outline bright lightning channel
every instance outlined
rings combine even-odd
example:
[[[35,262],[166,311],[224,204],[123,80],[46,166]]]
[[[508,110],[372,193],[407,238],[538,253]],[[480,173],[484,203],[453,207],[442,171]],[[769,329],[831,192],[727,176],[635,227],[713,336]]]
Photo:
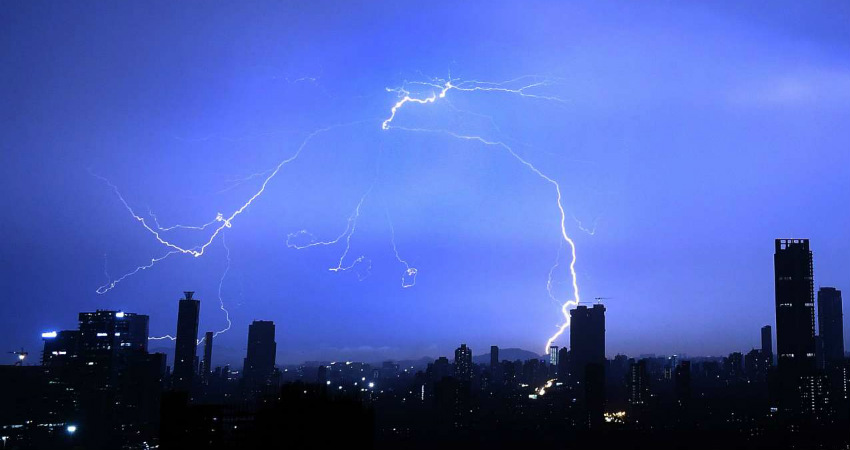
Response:
[[[258,198],[264,193],[267,186],[276,175],[289,163],[296,161],[310,141],[318,135],[335,129],[367,122],[364,120],[343,124],[339,124],[317,129],[307,135],[292,155],[282,160],[271,170],[250,175],[248,179],[264,175],[263,181],[257,191],[227,217],[218,212],[215,218],[205,224],[196,226],[184,225],[175,225],[168,227],[161,227],[156,216],[151,212],[150,214],[154,222],[152,227],[145,218],[137,214],[125,199],[116,185],[106,178],[89,169],[89,173],[109,186],[125,208],[138,223],[155,238],[158,243],[171,250],[161,257],[151,259],[150,263],[139,267],[116,280],[97,289],[97,294],[103,294],[109,291],[120,281],[141,271],[152,267],[157,263],[174,254],[186,254],[196,257],[202,256],[218,235],[226,228],[232,227],[232,222],[250,206]],[[184,247],[176,244],[163,237],[163,233],[176,229],[186,229],[202,231],[211,225],[218,223],[206,241],[193,247]]]
[[[221,223],[214,230],[206,241],[201,245],[191,248],[182,247],[164,238],[161,233],[168,230],[155,225],[156,229],[148,224],[144,217],[138,215],[123,197],[117,187],[107,179],[90,171],[92,175],[100,179],[110,187],[133,218],[143,226],[160,244],[177,252],[198,257],[202,256],[218,235],[226,228],[230,228],[234,219],[244,212],[253,202],[263,194],[270,181],[280,172],[283,167],[296,160],[310,141],[317,135],[343,125],[336,125],[315,130],[304,139],[294,154],[278,163],[264,179],[259,189],[243,204],[227,217],[219,212],[212,223]],[[179,225],[170,227],[167,229],[181,228],[204,229],[206,225],[192,227]]]
[[[582,222],[574,215],[573,216],[575,221],[578,229],[592,236],[595,235],[598,222],[599,218],[594,219],[592,227],[589,228],[584,226]]]
[[[391,233],[391,242],[394,254],[397,260],[398,261],[405,266],[405,271],[401,279],[401,284],[402,288],[407,288],[415,286],[416,280],[416,276],[418,273],[418,269],[411,266],[406,260],[402,259],[398,251],[395,239],[394,225],[390,219],[388,211],[385,212]]]
[[[222,290],[223,284],[229,272],[231,264],[230,250],[226,243],[225,234],[222,234],[221,242],[226,252],[226,262],[224,271],[221,276],[218,288],[218,297],[221,311],[225,312],[225,318],[227,322],[227,326],[221,330],[214,332],[213,338],[228,331],[231,329],[232,323],[230,317],[229,312],[225,307],[222,295]],[[152,340],[165,340],[163,339],[175,340],[176,338],[170,335],[163,335],[165,336],[150,337],[147,339]],[[197,340],[197,346],[204,342],[205,336]]]
[[[226,243],[225,234],[222,234],[221,242],[226,252],[226,262],[225,269],[220,279],[218,290],[218,297],[221,311],[225,312],[225,318],[227,322],[227,326],[221,330],[214,332],[213,338],[228,331],[229,331],[232,325],[229,312],[225,307],[222,295],[222,288],[225,280],[230,270],[231,264],[230,249]]]
[[[575,243],[566,231],[566,213],[562,201],[563,196],[558,182],[544,173],[531,163],[520,156],[508,145],[500,141],[490,141],[480,136],[459,134],[452,131],[417,128],[410,128],[394,126],[392,128],[413,132],[441,133],[463,140],[475,141],[487,146],[500,147],[521,164],[540,178],[552,185],[556,194],[556,204],[560,214],[560,220],[559,227],[562,238],[570,247],[571,258],[569,266],[569,270],[571,277],[573,297],[562,304],[561,310],[564,320],[557,330],[546,342],[544,349],[545,354],[553,342],[559,338],[570,324],[569,308],[578,305],[580,301],[579,289],[575,267],[576,261],[576,250]],[[407,103],[426,104],[435,103],[437,99],[444,98],[450,90],[467,91],[492,91],[515,94],[519,96],[558,101],[563,101],[555,97],[549,97],[530,94],[524,91],[532,88],[544,85],[546,82],[535,82],[515,89],[504,87],[511,82],[497,83],[491,83],[472,81],[455,83],[450,79],[431,82],[417,82],[408,84],[419,84],[439,89],[439,93],[433,91],[430,97],[420,98],[412,97],[410,91],[404,88],[386,89],[391,92],[397,92],[400,98],[391,109],[390,116],[386,118],[382,124],[382,129],[388,130],[398,111]],[[551,281],[546,287],[551,288]]]
[[[196,226],[182,225],[179,224],[167,227],[162,227],[158,221],[157,215],[153,211],[148,208],[148,214],[153,220],[154,224],[159,231],[170,231],[176,229],[184,229],[199,230],[203,230],[217,222],[222,222],[224,219],[222,214],[218,213],[216,217],[212,220],[200,226]]]
[[[365,255],[361,255],[352,261],[350,264],[344,265],[344,262],[348,255],[351,245],[351,239],[356,229],[357,221],[361,213],[361,209],[372,188],[371,186],[367,191],[360,199],[354,210],[348,219],[346,229],[338,236],[334,239],[329,241],[318,241],[312,234],[305,230],[301,230],[297,232],[288,234],[286,242],[287,247],[299,250],[317,246],[328,246],[336,244],[344,240],[345,242],[345,248],[339,259],[336,267],[332,267],[327,270],[334,272],[346,271],[353,268],[366,260]],[[306,244],[299,244],[294,242],[300,238],[306,238],[309,240]],[[358,274],[360,281],[366,277]],[[371,267],[370,263],[366,273]]]
[[[429,104],[446,97],[448,91],[455,90],[468,92],[477,91],[510,93],[524,97],[546,100],[564,103],[562,99],[556,97],[539,95],[526,92],[527,90],[547,85],[547,81],[536,81],[517,88],[504,87],[529,77],[521,77],[516,79],[498,83],[490,82],[483,82],[474,80],[462,81],[455,84],[453,79],[435,79],[429,82],[413,81],[405,84],[428,86],[440,91],[432,92],[432,96],[423,98],[412,97],[410,91],[404,86],[397,88],[385,88],[389,92],[396,92],[400,98],[391,109],[390,116],[382,124],[382,129],[388,130],[398,111],[407,103]]]
[[[112,280],[96,289],[96,293],[101,294],[105,294],[114,288],[125,279],[145,270],[152,268],[155,264],[179,252],[175,250],[172,250],[159,257],[152,258],[148,264],[140,265],[133,270],[116,279]]]

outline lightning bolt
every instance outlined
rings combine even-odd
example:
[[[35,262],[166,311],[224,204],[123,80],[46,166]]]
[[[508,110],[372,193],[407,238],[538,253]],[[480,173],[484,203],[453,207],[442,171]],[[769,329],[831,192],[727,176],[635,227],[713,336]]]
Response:
[[[345,247],[339,259],[336,267],[329,268],[330,271],[335,272],[346,271],[365,261],[365,256],[362,255],[353,260],[350,264],[344,265],[344,262],[348,255],[351,245],[351,239],[356,229],[357,221],[361,213],[361,208],[372,189],[372,186],[361,197],[353,212],[348,218],[346,229],[338,236],[334,239],[329,241],[317,241],[313,235],[304,229],[297,232],[288,234],[286,242],[287,247],[299,250],[317,246],[328,246],[336,244],[344,240]],[[306,244],[298,244],[293,242],[299,238],[306,238],[309,240]],[[366,276],[357,275],[361,281]],[[371,267],[370,263],[366,272],[368,277],[368,271]]]
[[[116,185],[106,178],[94,172],[90,169],[88,171],[92,176],[99,179],[109,186],[124,207],[129,213],[157,242],[171,251],[160,257],[152,259],[150,263],[139,267],[123,276],[109,285],[102,286],[95,291],[102,294],[109,291],[120,281],[150,267],[174,254],[185,254],[197,257],[202,256],[206,250],[222,232],[226,228],[231,228],[234,220],[253,204],[265,191],[267,186],[285,166],[297,160],[312,139],[321,134],[339,128],[367,122],[363,120],[344,124],[334,125],[317,129],[307,135],[293,154],[282,160],[271,170],[252,175],[248,178],[265,175],[259,189],[238,208],[227,216],[221,213],[217,213],[216,217],[205,224],[196,226],[186,225],[176,225],[168,227],[161,227],[154,213],[149,212],[154,225],[149,224],[145,217],[138,215],[125,199]],[[174,243],[165,238],[163,233],[176,229],[186,229],[202,231],[214,224],[218,224],[202,244],[191,247],[184,247]]]
[[[344,125],[338,125],[322,128],[311,132],[291,156],[279,162],[264,179],[259,189],[245,202],[227,217],[219,212],[213,222],[221,223],[214,230],[206,241],[201,245],[191,248],[182,247],[169,241],[162,236],[161,232],[167,230],[151,227],[143,217],[138,215],[123,197],[117,187],[107,179],[90,171],[92,175],[102,180],[110,187],[133,218],[162,245],[182,254],[187,254],[197,257],[202,256],[218,235],[226,228],[232,227],[232,222],[240,215],[258,198],[265,192],[267,186],[283,167],[298,159],[309,142],[317,135]],[[204,227],[179,226],[183,228],[190,228],[203,229]]]
[[[96,289],[96,294],[104,294],[108,292],[125,279],[140,272],[152,268],[157,263],[179,252],[175,250],[172,250],[159,257],[152,258],[148,264],[138,266],[133,270],[101,286]]]
[[[573,218],[576,223],[577,227],[582,231],[592,236],[595,235],[596,229],[598,222],[599,218],[593,219],[593,224],[591,228],[584,227],[582,222],[573,214]]]
[[[402,288],[406,288],[415,286],[418,269],[410,266],[406,260],[402,259],[398,251],[395,240],[395,235],[393,223],[390,219],[388,211],[385,209],[386,216],[391,232],[391,242],[394,254],[398,261],[405,266],[405,271],[401,278],[401,284]]]
[[[172,341],[176,340],[176,338],[170,335],[163,335],[165,336],[150,337],[148,338],[149,342],[151,340],[155,341],[159,340],[163,340],[167,339]]]
[[[395,92],[398,98],[381,124],[383,130],[396,129],[411,132],[443,133],[457,139],[477,142],[485,146],[501,148],[525,168],[552,186],[556,195],[556,205],[560,213],[559,230],[564,242],[569,245],[571,257],[569,267],[572,285],[572,298],[561,304],[561,311],[565,321],[548,340],[544,351],[560,337],[569,325],[568,309],[580,302],[576,270],[576,247],[566,230],[566,216],[561,188],[558,182],[547,175],[517,153],[506,142],[489,140],[481,136],[460,134],[452,131],[391,126],[399,111],[407,104],[431,104],[446,97],[449,91],[470,92],[491,92],[509,94],[526,98],[564,103],[560,98],[538,94],[530,91],[548,84],[549,80],[526,76],[503,82],[488,82],[476,80],[461,81],[450,77],[446,79],[435,78],[427,81],[404,82],[401,88],[386,88],[388,92]],[[150,224],[146,218],[137,214],[121,194],[118,187],[102,176],[90,172],[109,186],[132,217],[161,245],[170,250],[166,254],[157,258],[97,290],[101,294],[107,292],[123,279],[145,269],[174,254],[184,254],[199,258],[225,228],[232,228],[234,220],[253,204],[265,191],[267,186],[285,166],[297,160],[310,141],[316,136],[339,127],[365,122],[359,121],[346,124],[320,128],[307,135],[295,152],[268,171],[251,175],[248,179],[257,177],[264,179],[257,191],[229,215],[219,213],[207,223],[195,226],[181,225],[162,227],[154,214],[149,211]],[[348,220],[346,228],[337,238],[329,241],[319,241],[304,230],[287,235],[287,247],[298,249],[331,245],[344,241],[345,247],[336,266],[328,270],[335,272],[348,270],[367,260],[362,255],[346,264],[351,247],[351,242],[363,204],[371,189],[361,197],[360,201]],[[193,247],[185,247],[170,241],[164,234],[175,229],[204,231],[212,226],[212,231],[202,243]],[[397,260],[405,266],[405,274],[402,278],[402,287],[414,286],[417,270],[400,257],[395,241],[395,233],[390,221],[392,247]],[[229,269],[229,249],[227,249],[228,263],[219,285],[220,306],[227,316],[229,328],[230,320],[221,297],[221,287]],[[547,287],[550,297],[554,298],[552,277],[560,262],[560,256],[551,269]],[[432,90],[430,96],[414,96],[409,86],[421,87]],[[307,244],[296,244],[296,239],[307,237]],[[168,335],[151,339],[175,339]]]
[[[450,77],[448,80],[436,78],[428,82],[417,81],[407,82],[401,88],[386,88],[387,92],[394,92],[398,94],[399,100],[392,106],[390,115],[382,124],[382,129],[388,130],[398,111],[407,103],[429,104],[446,97],[448,91],[453,90],[468,92],[479,91],[509,93],[523,97],[566,103],[561,98],[528,93],[525,91],[538,87],[545,86],[550,83],[546,80],[540,81],[534,81],[517,88],[505,87],[522,80],[536,77],[525,76],[503,82],[484,82],[475,80],[461,81],[456,83]],[[420,98],[411,96],[411,92],[407,90],[406,85],[419,85],[434,88],[430,97]]]
[[[158,217],[153,211],[148,208],[148,214],[152,219],[157,230],[162,231],[169,231],[177,229],[203,230],[217,222],[222,222],[224,219],[222,214],[218,213],[216,217],[212,220],[200,226],[181,225],[179,224],[167,227],[162,227],[158,221]]]
[[[561,241],[561,245],[559,245],[558,251],[556,255],[555,261],[549,271],[547,281],[547,293],[551,300],[556,304],[560,304],[555,295],[553,291],[555,282],[554,279],[554,274],[560,265],[561,258],[561,254],[563,247],[563,241]]]
[[[548,352],[549,346],[562,335],[570,323],[569,308],[579,304],[580,298],[576,270],[576,245],[566,230],[566,216],[560,184],[518,154],[507,144],[501,141],[491,141],[480,136],[460,134],[449,130],[437,130],[422,128],[410,128],[394,126],[392,128],[410,132],[440,133],[462,140],[474,141],[487,146],[498,147],[504,150],[519,163],[531,172],[552,186],[556,195],[556,205],[560,214],[559,229],[563,241],[569,245],[571,257],[569,268],[572,285],[572,298],[561,304],[561,311],[564,321],[546,342],[543,353]],[[470,92],[475,91],[486,91],[508,93],[526,97],[564,102],[558,98],[526,93],[528,89],[544,85],[546,81],[536,81],[518,88],[509,88],[505,86],[523,78],[519,78],[508,82],[498,83],[471,81],[455,83],[453,79],[407,83],[429,86],[435,89],[428,98],[412,97],[410,92],[404,86],[394,89],[388,88],[387,92],[397,92],[400,98],[392,107],[389,115],[382,124],[382,130],[389,130],[399,110],[407,103],[420,104],[431,104],[446,96],[450,90]],[[558,260],[550,270],[550,274],[557,268]],[[546,289],[551,289],[551,277]]]
[[[229,312],[225,307],[222,295],[222,286],[229,272],[231,265],[230,250],[226,243],[225,234],[222,234],[222,238],[221,241],[223,246],[226,251],[226,262],[225,269],[220,279],[218,290],[218,297],[221,311],[225,312],[225,318],[227,322],[227,326],[221,330],[214,333],[213,337],[215,337],[230,330],[232,323],[230,317]],[[203,337],[199,342],[203,341]]]
[[[223,232],[221,241],[226,253],[226,262],[224,271],[220,279],[218,290],[218,297],[221,311],[223,311],[225,315],[225,319],[227,322],[227,326],[221,330],[214,332],[213,338],[228,331],[231,329],[232,323],[229,313],[224,304],[222,294],[222,287],[230,269],[231,263],[230,250],[226,243],[225,235]],[[169,335],[163,335],[165,336],[150,337],[147,339],[152,340],[164,340],[162,339],[176,340],[176,338]],[[197,346],[204,342],[205,336],[197,340]]]
[[[111,276],[108,271],[108,254],[104,253],[104,262],[103,273],[108,283],[112,280]]]

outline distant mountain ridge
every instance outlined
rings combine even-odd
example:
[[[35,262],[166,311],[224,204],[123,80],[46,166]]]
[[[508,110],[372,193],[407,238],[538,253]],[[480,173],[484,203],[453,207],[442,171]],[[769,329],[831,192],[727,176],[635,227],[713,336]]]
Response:
[[[513,361],[520,360],[524,361],[532,359],[538,359],[542,357],[539,354],[526,350],[518,348],[499,348],[499,361],[508,360]],[[488,353],[473,356],[473,362],[477,364],[489,364],[490,360],[490,354]]]

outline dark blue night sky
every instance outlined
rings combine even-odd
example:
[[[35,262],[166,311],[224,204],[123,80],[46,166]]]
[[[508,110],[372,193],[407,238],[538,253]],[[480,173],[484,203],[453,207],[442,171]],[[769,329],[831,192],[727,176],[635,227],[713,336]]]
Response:
[[[760,326],[773,323],[773,238],[811,238],[816,284],[850,291],[850,8],[847,2],[564,3],[440,2],[135,2],[7,2],[0,12],[0,297],[0,342],[10,348],[39,349],[41,331],[76,327],[76,313],[104,307],[151,315],[151,335],[175,334],[178,297],[190,289],[202,300],[201,331],[224,329],[227,320],[219,307],[219,285],[231,256],[220,294],[234,327],[217,338],[224,354],[242,355],[248,324],[258,318],[277,322],[278,362],[324,359],[373,360],[446,355],[462,341],[481,354],[494,345],[540,351],[562,321],[559,303],[570,299],[569,248],[561,237],[555,189],[503,148],[456,136],[502,142],[561,185],[567,232],[576,243],[578,281],[583,302],[607,297],[607,352],[721,354],[757,347]],[[227,218],[259,190],[270,169],[298,152],[269,182],[264,192],[209,245],[201,257],[176,254],[98,294],[96,289],[168,252],[131,215],[102,177],[113,183],[136,213],[163,226],[205,224],[221,213]],[[507,91],[537,84],[521,92],[451,90],[431,104],[408,103],[398,110],[389,130],[381,129],[403,86],[420,99],[440,92],[426,81],[502,82]],[[203,230],[174,229],[163,234],[186,248],[204,243],[220,221]],[[355,232],[335,243],[296,250],[286,243],[333,240],[345,232],[359,203]],[[402,288],[405,264],[418,269],[415,286]],[[557,259],[552,285],[555,300],[547,294],[547,277]]]

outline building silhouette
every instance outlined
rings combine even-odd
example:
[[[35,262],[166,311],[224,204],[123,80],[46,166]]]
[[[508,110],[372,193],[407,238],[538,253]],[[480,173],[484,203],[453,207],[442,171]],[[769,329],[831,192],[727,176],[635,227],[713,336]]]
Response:
[[[42,365],[49,367],[63,367],[75,360],[78,356],[78,343],[80,334],[78,330],[64,330],[42,333],[42,338],[44,342],[44,346],[42,356]]]
[[[147,353],[149,317],[145,315],[108,310],[98,310],[94,312],[85,312],[79,313],[78,356],[84,370],[90,376],[107,386],[113,385],[118,377],[126,370],[132,355]]]
[[[499,347],[494,345],[495,346],[491,346],[490,353],[490,366],[491,372],[495,373],[499,365]]]
[[[461,344],[455,351],[455,378],[461,381],[469,381],[472,377],[472,350],[465,344]]]
[[[813,262],[808,239],[776,239],[774,260],[775,278],[775,293],[777,349],[779,369],[786,379],[796,378],[815,369],[815,325],[813,279]]]
[[[812,253],[807,239],[776,239],[775,244],[776,251],[774,256],[775,276],[778,370],[777,396],[781,410],[794,426],[825,422],[830,419],[828,378],[818,367],[818,340],[815,335],[815,313]]]
[[[564,347],[559,350],[557,370],[558,377],[562,380],[567,380],[569,376],[569,368],[570,362],[569,349],[566,347]]]
[[[205,335],[204,357],[199,368],[200,375],[202,383],[208,384],[210,375],[212,370],[212,350],[214,334],[212,331],[207,331]]]
[[[823,359],[825,363],[830,366],[840,365],[844,358],[844,337],[842,303],[841,291],[831,287],[823,287],[818,290],[817,302],[819,334],[822,342]]]
[[[42,355],[42,371],[38,374],[48,389],[38,396],[40,414],[44,415],[41,426],[69,423],[82,430],[79,438],[84,448],[118,448],[121,442],[136,439],[143,441],[155,436],[160,405],[159,401],[165,364],[165,354],[147,354],[149,319],[147,315],[111,310],[79,313],[78,329],[42,333],[44,348]],[[44,448],[57,448],[57,441]]]
[[[772,329],[770,325],[766,325],[761,328],[761,353],[763,357],[766,361],[768,366],[773,366],[773,350]]]
[[[650,395],[649,376],[646,359],[642,359],[638,361],[630,360],[627,378],[627,400],[629,405],[633,412],[638,413],[644,409],[649,403]]]
[[[451,375],[451,370],[449,361],[447,357],[440,357],[433,363],[432,370],[432,381],[436,382],[442,380],[442,379]]]
[[[692,394],[691,383],[691,366],[690,361],[682,361],[674,368],[674,391],[676,406],[681,409],[685,410],[689,409]]]
[[[273,321],[254,320],[249,326],[248,335],[247,355],[244,360],[243,377],[248,389],[255,392],[262,390],[267,386],[273,374],[276,355],[275,326]]]
[[[175,344],[175,355],[173,373],[173,389],[186,392],[191,390],[196,367],[196,354],[200,305],[200,300],[193,299],[194,291],[184,291],[185,298],[179,301],[176,339]]]
[[[548,361],[551,366],[557,367],[559,362],[559,347],[555,345],[550,345],[548,353]]]
[[[605,307],[601,304],[596,304],[591,308],[581,305],[570,311],[570,361],[572,375],[576,381],[584,381],[586,368],[590,364],[605,365]]]
[[[581,305],[570,311],[570,352],[571,380],[574,386],[578,386],[579,398],[585,409],[587,424],[590,428],[597,428],[602,425],[605,401],[605,309],[603,304],[596,304],[591,308]]]

